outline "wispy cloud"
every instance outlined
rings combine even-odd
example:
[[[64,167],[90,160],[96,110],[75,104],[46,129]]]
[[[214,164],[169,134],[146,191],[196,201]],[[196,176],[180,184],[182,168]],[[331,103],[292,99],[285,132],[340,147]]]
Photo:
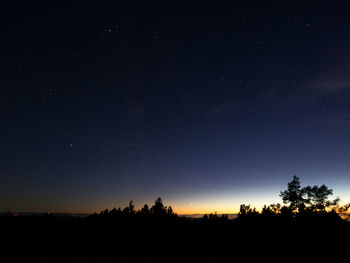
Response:
[[[312,91],[317,93],[321,95],[333,94],[345,92],[350,91],[350,77],[348,76],[340,76],[336,77],[321,78],[313,80],[309,85]]]
[[[293,83],[287,82],[282,79],[273,79],[262,91],[261,96],[268,101],[279,101],[289,103],[309,103],[310,101],[314,101],[322,97],[329,96],[339,95],[350,92],[350,75],[346,72],[337,72],[334,70],[329,70],[331,71],[318,72],[314,75],[302,80],[296,81]]]
[[[216,105],[211,108],[207,111],[205,115],[213,115],[221,113],[228,110],[230,106],[227,104],[218,104],[220,105]]]
[[[350,124],[350,115],[348,114],[344,114],[340,116],[335,116],[324,119],[315,120],[308,122],[304,124],[305,127],[316,126],[323,126],[327,125],[328,126],[341,125],[345,125]]]

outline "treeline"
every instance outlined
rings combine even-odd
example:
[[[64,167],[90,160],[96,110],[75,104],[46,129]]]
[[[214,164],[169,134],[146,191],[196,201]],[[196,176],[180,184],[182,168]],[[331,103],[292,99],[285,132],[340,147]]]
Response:
[[[325,222],[333,222],[335,223],[344,222],[340,214],[346,213],[350,207],[350,203],[342,206],[339,205],[340,200],[338,197],[332,200],[330,198],[334,191],[325,185],[319,186],[310,186],[302,187],[298,177],[294,176],[292,181],[288,183],[287,189],[279,193],[284,205],[278,203],[267,206],[265,205],[260,212],[248,205],[242,204],[238,215],[237,222],[295,222],[299,223],[308,222],[312,223]]]
[[[325,186],[301,187],[299,179],[295,176],[286,189],[280,193],[283,203],[266,206],[260,211],[248,205],[242,204],[237,218],[232,220],[227,215],[209,214],[197,219],[178,216],[170,206],[165,206],[160,197],[150,206],[146,205],[136,210],[132,201],[124,208],[107,209],[87,217],[63,216],[52,214],[33,216],[26,216],[15,213],[9,213],[0,219],[4,255],[10,255],[9,262],[25,262],[32,259],[36,262],[101,262],[158,262],[192,260],[188,261],[221,261],[218,256],[222,255],[224,260],[232,260],[233,256],[246,255],[251,259],[251,253],[257,251],[259,261],[263,257],[285,258],[286,248],[292,248],[296,255],[305,258],[304,253],[309,251],[310,259],[328,252],[337,251],[342,245],[345,252],[348,244],[342,240],[350,234],[350,224],[338,215],[347,211],[350,205],[340,206],[338,198],[330,199],[333,192]],[[282,254],[278,256],[279,250]]]
[[[152,218],[178,218],[177,214],[173,210],[171,206],[164,206],[161,198],[160,197],[155,200],[154,206],[149,207],[146,203],[140,210],[135,210],[134,206],[133,201],[130,201],[128,206],[122,209],[119,207],[118,209],[114,208],[111,210],[106,209],[98,214],[94,213],[90,218],[128,218],[132,217],[145,218],[149,217]]]
[[[150,206],[146,205],[136,210],[132,201],[124,208],[105,209],[88,217],[62,217],[56,214],[33,216],[24,216],[9,213],[0,217],[2,238],[5,244],[3,251],[12,257],[9,261],[27,261],[32,258],[37,262],[102,262],[147,262],[182,261],[190,257],[191,261],[218,261],[218,255],[222,255],[225,260],[231,260],[236,255],[250,255],[253,250],[259,257],[269,255],[276,258],[285,258],[286,248],[296,248],[298,253],[304,257],[304,252],[309,251],[312,259],[317,255],[322,255],[324,246],[329,251],[337,251],[341,245],[346,247],[347,243],[342,239],[350,234],[350,224],[340,218],[338,213],[347,211],[350,205],[340,206],[339,199],[329,199],[333,192],[325,186],[301,187],[299,179],[295,176],[286,189],[280,193],[283,203],[266,206],[260,211],[248,205],[241,205],[238,217],[232,220],[226,215],[208,214],[199,219],[194,219],[178,216],[170,206],[165,206],[160,197]],[[278,251],[282,253],[281,257],[277,256]]]
[[[284,205],[278,204],[265,205],[260,211],[250,205],[241,204],[237,218],[230,220],[227,214],[221,215],[217,215],[216,213],[206,214],[201,218],[197,219],[181,217],[174,212],[171,206],[165,206],[160,197],[155,200],[154,204],[150,207],[146,204],[140,209],[136,210],[133,201],[130,201],[129,205],[124,208],[120,208],[106,209],[87,218],[91,220],[110,222],[117,221],[159,222],[161,221],[168,222],[183,222],[187,221],[219,223],[225,222],[226,223],[278,223],[295,222],[299,223],[308,222],[314,223],[321,222],[343,223],[347,221],[341,218],[350,208],[350,203],[341,206],[339,197],[333,199],[329,198],[333,195],[333,190],[328,188],[326,185],[316,186],[318,185],[302,187],[298,177],[294,176],[292,181],[287,184],[287,189],[279,193]],[[58,218],[62,219],[73,218],[72,216],[57,216],[53,214],[46,214],[48,215],[36,216],[43,219]],[[16,213],[8,212],[0,217],[4,219],[23,217]],[[34,216],[25,216],[28,218]]]
[[[294,176],[292,181],[288,183],[286,190],[279,192],[284,205],[278,203],[264,206],[261,211],[248,205],[242,204],[238,215],[236,219],[230,220],[226,214],[222,215],[212,214],[206,214],[200,219],[195,221],[206,222],[231,222],[240,223],[249,222],[253,223],[262,222],[269,222],[273,223],[280,222],[296,222],[300,223],[305,222],[331,222],[338,223],[344,221],[340,215],[348,211],[350,207],[350,203],[342,206],[339,205],[340,199],[336,198],[332,200],[330,198],[333,194],[333,190],[324,185],[320,186],[310,186],[302,187],[298,177]],[[157,198],[153,206],[150,207],[146,204],[140,209],[136,211],[132,200],[127,207],[109,210],[108,209],[94,214],[90,217],[94,219],[110,218],[121,219],[139,218],[152,220],[155,218],[165,220],[170,218],[175,221],[192,220],[180,217],[174,212],[171,206],[168,207],[163,205],[161,198]]]

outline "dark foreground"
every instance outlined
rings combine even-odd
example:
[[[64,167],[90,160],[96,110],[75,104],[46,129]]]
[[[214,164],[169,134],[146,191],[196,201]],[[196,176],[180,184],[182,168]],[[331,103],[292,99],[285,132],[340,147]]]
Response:
[[[293,259],[313,259],[329,257],[337,261],[348,256],[348,242],[350,231],[350,224],[344,221],[323,222],[319,221],[298,222],[294,221],[275,222],[226,220],[192,220],[176,217],[168,219],[154,218],[83,218],[47,216],[15,217],[1,217],[2,262],[45,262],[134,262],[155,261],[159,262],[188,261],[196,262],[209,261],[217,262],[223,260],[230,262],[246,260],[263,259],[282,261]]]

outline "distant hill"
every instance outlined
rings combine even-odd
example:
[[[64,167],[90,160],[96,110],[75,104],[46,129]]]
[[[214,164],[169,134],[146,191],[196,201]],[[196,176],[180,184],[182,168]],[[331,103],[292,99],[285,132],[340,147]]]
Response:
[[[206,214],[181,214],[178,216],[183,217],[197,219],[201,218]],[[217,216],[227,215],[229,219],[233,219],[237,218],[238,214],[217,214]]]
[[[67,216],[78,217],[82,217],[82,218],[90,216],[92,214],[82,213],[57,213],[43,212],[37,213],[39,212],[0,212],[0,216],[9,214],[13,215],[22,216]]]

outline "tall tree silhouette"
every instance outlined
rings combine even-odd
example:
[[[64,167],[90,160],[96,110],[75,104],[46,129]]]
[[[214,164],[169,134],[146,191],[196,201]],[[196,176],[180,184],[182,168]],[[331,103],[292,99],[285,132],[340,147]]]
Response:
[[[130,216],[135,215],[134,205],[132,199],[129,203],[129,205],[122,210],[122,214],[125,216]]]
[[[284,203],[289,205],[289,209],[294,210],[304,206],[305,201],[303,197],[304,193],[303,189],[301,187],[299,178],[296,176],[294,176],[292,181],[288,183],[288,185],[287,190],[283,191],[280,192],[280,196],[282,199]]]
[[[160,197],[155,200],[155,204],[151,207],[150,211],[152,215],[157,216],[165,216],[167,213],[166,209],[163,204],[161,199]]]
[[[337,208],[340,200],[338,197],[333,200],[328,199],[333,195],[333,190],[328,188],[326,185],[318,186],[317,185],[311,186],[301,187],[299,178],[296,176],[294,176],[292,181],[288,183],[288,189],[280,192],[280,196],[285,204],[289,205],[287,208],[292,212],[296,210],[300,213],[313,213],[326,212],[327,208],[333,207],[333,209]],[[283,208],[283,211],[286,212],[286,208]]]

